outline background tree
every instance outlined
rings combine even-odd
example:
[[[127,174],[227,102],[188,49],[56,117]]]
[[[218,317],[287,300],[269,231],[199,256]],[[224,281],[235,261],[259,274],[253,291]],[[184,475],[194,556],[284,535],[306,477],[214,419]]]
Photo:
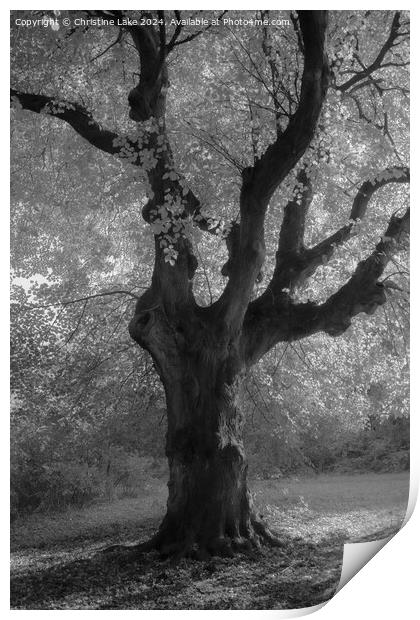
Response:
[[[263,23],[251,31],[230,24],[200,30],[181,21],[183,14],[133,13],[143,23],[104,29],[89,21],[68,31],[28,32],[13,44],[16,73],[11,95],[15,115],[26,121],[25,109],[67,123],[94,148],[117,157],[113,165],[102,154],[95,162],[90,148],[83,159],[69,157],[64,165],[89,171],[93,184],[88,196],[79,196],[74,173],[54,170],[54,151],[64,138],[49,141],[49,149],[42,152],[46,167],[61,180],[59,185],[52,179],[52,202],[63,208],[73,194],[81,210],[98,200],[98,185],[105,185],[100,195],[113,210],[117,202],[131,203],[120,231],[113,230],[110,237],[133,235],[138,252],[138,205],[143,202],[142,215],[154,233],[154,255],[150,286],[138,299],[129,330],[132,339],[150,354],[165,390],[168,419],[166,450],[170,472],[167,513],[156,536],[142,548],[156,547],[165,553],[226,553],[277,540],[254,511],[246,480],[247,469],[242,440],[244,417],[241,403],[247,374],[258,361],[280,342],[292,343],[320,332],[336,337],[344,333],[361,311],[370,314],[386,301],[386,293],[401,287],[402,270],[386,271],[402,247],[408,228],[408,210],[402,211],[409,174],[406,164],[407,20],[401,13],[333,13],[329,27],[326,11],[291,13],[289,28],[274,28]],[[81,266],[81,285],[99,284],[104,274],[123,274],[118,256],[103,260],[110,241],[93,219],[91,229],[80,236],[95,247],[98,264]],[[323,287],[324,297],[311,301],[310,278],[326,274],[344,245],[347,253],[344,282],[332,277]],[[358,233],[369,206],[376,205],[377,224],[384,217],[381,199],[393,214],[378,240]],[[220,265],[226,284],[216,280],[216,292],[210,285],[205,256],[219,256],[224,240],[227,252]],[[121,11],[91,11],[76,13],[87,19],[124,19]],[[122,94],[133,75],[137,81],[128,95],[130,124],[124,110]],[[16,199],[31,200],[36,188],[45,195],[37,180]],[[78,233],[67,260],[80,262]],[[137,287],[132,285],[107,292],[132,297]],[[274,14],[240,13],[241,17],[268,19]],[[196,284],[205,278],[210,298]],[[204,245],[207,249],[200,268],[198,262]],[[198,231],[211,238],[202,244]]]

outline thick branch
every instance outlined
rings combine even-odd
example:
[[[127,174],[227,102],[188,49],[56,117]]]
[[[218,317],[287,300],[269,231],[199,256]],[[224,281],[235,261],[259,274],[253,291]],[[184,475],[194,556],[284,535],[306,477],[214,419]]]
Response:
[[[349,223],[345,225],[325,239],[316,245],[303,251],[301,258],[301,266],[299,276],[299,281],[302,282],[312,276],[318,267],[328,262],[334,253],[335,248],[346,242],[355,232],[355,227],[365,216],[369,202],[376,191],[385,186],[391,183],[408,183],[410,179],[410,170],[406,167],[394,167],[385,169],[372,180],[365,181],[358,191],[352,206]]]
[[[118,142],[122,140],[118,134],[102,128],[98,122],[94,119],[90,112],[80,105],[76,103],[62,100],[52,97],[30,93],[26,93],[11,89],[10,94],[12,99],[16,101],[23,109],[57,118],[66,122],[73,127],[74,130],[91,144],[97,148],[107,153],[121,156],[122,152],[121,144]],[[123,139],[127,147],[134,149],[138,152],[138,144],[130,141],[127,137]]]
[[[270,303],[268,296],[261,298],[250,304],[245,318],[242,343],[247,362],[250,366],[257,362],[264,354],[279,342],[286,342],[301,339],[321,331],[333,336],[339,336],[350,327],[352,318],[362,312],[372,314],[378,306],[386,302],[386,287],[378,281],[409,229],[409,210],[401,217],[392,216],[386,231],[381,240],[367,259],[360,262],[353,275],[342,287],[323,304],[318,305],[313,302],[294,304],[288,294],[283,293]]]
[[[305,52],[299,104],[287,127],[274,143],[269,146],[261,158],[249,172],[251,179],[250,188],[266,204],[278,186],[294,167],[306,150],[313,137],[328,85],[328,63],[324,48],[327,20],[326,11],[299,11],[299,18]]]
[[[138,83],[130,92],[128,98],[130,109],[130,117],[138,123],[153,118],[163,120],[165,116],[166,98],[166,92],[168,85],[168,78],[166,62],[166,30],[164,25],[160,25],[158,30],[152,25],[128,25],[126,27],[131,36],[139,57],[140,65],[140,78]],[[141,14],[147,19],[153,19],[152,13]],[[164,19],[162,10],[158,12],[159,21]]]
[[[372,314],[378,306],[384,304],[386,300],[385,287],[379,280],[392,256],[405,235],[409,233],[409,209],[402,217],[392,216],[386,231],[370,256],[365,260],[360,262],[350,280],[317,309],[319,325],[319,329],[333,336],[341,335],[351,324],[351,318],[362,312]]]
[[[278,252],[279,256],[283,256],[291,252],[299,252],[303,247],[306,215],[313,196],[312,184],[305,171],[301,170],[298,175],[297,180],[304,185],[296,188],[296,193],[294,198],[288,202],[284,210],[284,215],[279,236]]]
[[[115,133],[102,128],[99,124],[87,110],[77,103],[60,100],[54,97],[29,93],[24,93],[11,88],[11,98],[24,109],[40,114],[45,114],[66,122],[82,137],[95,147],[107,153],[121,157],[133,164],[138,166],[142,165],[141,153],[142,148],[137,141],[133,141],[126,137],[122,137]],[[217,228],[213,226],[213,220],[200,216],[200,202],[191,190],[184,191],[185,184],[181,185],[179,180],[166,182],[176,195],[182,196],[182,201],[185,208],[185,214],[193,217],[195,223],[204,231],[215,233]],[[167,161],[160,161],[156,170],[150,172],[149,174],[155,197],[142,212],[146,221],[151,222],[153,219],[150,214],[151,209],[156,205],[159,197],[163,203],[162,193],[163,189],[162,176],[167,170],[166,165]],[[153,148],[157,136],[153,136],[142,146]],[[158,251],[161,251],[158,245]]]
[[[313,136],[326,92],[328,83],[328,64],[324,48],[327,16],[325,11],[300,11],[299,17],[304,45],[305,54],[299,105],[285,130],[254,165],[243,170],[240,203],[241,214],[238,252],[234,260],[227,285],[215,308],[222,317],[225,325],[235,330],[240,328],[254,285],[263,264],[265,255],[264,234],[264,220],[269,201],[276,188],[297,163],[308,147]]]
[[[283,272],[276,264],[275,275],[264,293],[249,305],[244,321],[244,343],[249,363],[253,363],[278,342],[299,339],[320,331],[335,335],[342,333],[350,326],[352,317],[361,312],[373,313],[377,306],[385,302],[385,287],[378,281],[393,254],[398,248],[409,227],[409,211],[402,217],[392,216],[386,231],[370,256],[359,264],[354,274],[345,285],[324,304],[318,305],[314,303],[294,304],[284,285],[288,275],[292,284],[310,276],[320,264],[330,257],[336,245],[344,242],[350,236],[356,220],[362,219],[365,215],[369,200],[378,189],[390,183],[404,183],[409,181],[409,168],[392,168],[384,171],[373,180],[366,181],[359,190],[353,202],[350,222],[316,246],[291,256],[289,263],[283,262]]]
[[[43,95],[11,91],[12,98],[23,108],[36,113],[44,113],[66,122],[94,146],[106,152],[123,158],[134,165],[142,167],[144,160],[142,156],[144,149],[153,152],[156,162],[153,168],[147,167],[146,171],[151,189],[151,198],[143,210],[143,217],[149,223],[159,225],[159,209],[171,195],[174,201],[181,201],[185,210],[171,225],[175,227],[180,225],[181,220],[190,216],[202,230],[213,232],[211,219],[200,215],[200,202],[175,171],[172,154],[165,127],[165,101],[168,82],[166,60],[166,31],[162,26],[158,30],[152,26],[142,26],[130,25],[128,21],[126,26],[120,27],[129,32],[139,56],[140,79],[138,85],[129,93],[130,117],[139,122],[152,118],[157,123],[152,132],[141,132],[143,143],[103,129],[87,110],[78,104]],[[166,259],[167,246],[162,244],[162,236],[155,235],[156,247],[156,259],[153,282],[153,288],[165,291],[163,298],[169,300],[168,306],[191,299],[191,282],[197,263],[187,239],[179,238],[174,244],[177,254],[175,269]],[[124,13],[120,11],[112,11],[113,16],[122,20]],[[158,16],[163,19],[162,11]]]
[[[303,267],[303,256],[305,251],[304,242],[305,225],[307,213],[313,197],[312,183],[305,170],[301,169],[297,176],[297,184],[294,190],[294,197],[287,204],[284,210],[284,215],[279,236],[278,248],[276,254],[275,266],[272,278],[267,288],[271,295],[277,295],[285,289],[293,289],[299,280],[299,275]]]
[[[358,222],[364,218],[370,200],[375,192],[386,185],[392,183],[408,183],[410,176],[409,169],[405,167],[392,167],[384,170],[373,179],[363,183],[354,199],[348,223],[316,245],[310,248],[304,246],[303,239],[305,218],[312,196],[310,181],[302,170],[297,177],[304,185],[304,189],[298,194],[298,198],[289,202],[285,209],[285,214],[280,234],[279,247],[276,256],[276,264],[272,279],[268,286],[269,295],[277,296],[284,288],[292,290],[301,285],[314,274],[318,267],[327,263],[333,255],[335,249],[347,241],[355,232]]]

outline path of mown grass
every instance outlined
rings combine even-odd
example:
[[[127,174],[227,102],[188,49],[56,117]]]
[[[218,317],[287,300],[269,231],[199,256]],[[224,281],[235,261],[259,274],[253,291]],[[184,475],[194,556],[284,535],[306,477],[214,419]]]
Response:
[[[313,605],[329,598],[334,592],[340,578],[343,543],[350,540],[382,537],[398,529],[404,517],[408,496],[408,473],[395,474],[327,475],[309,479],[291,479],[254,482],[253,487],[256,503],[274,529],[282,535],[285,545],[283,549],[266,551],[258,558],[213,559],[207,562],[183,561],[176,566],[162,561],[153,553],[130,559],[98,553],[103,547],[116,542],[134,542],[148,537],[156,527],[164,511],[166,486],[156,482],[142,498],[119,500],[111,504],[98,504],[83,510],[71,510],[57,515],[33,515],[29,518],[15,522],[12,528],[12,556],[11,607],[17,609],[282,609]]]

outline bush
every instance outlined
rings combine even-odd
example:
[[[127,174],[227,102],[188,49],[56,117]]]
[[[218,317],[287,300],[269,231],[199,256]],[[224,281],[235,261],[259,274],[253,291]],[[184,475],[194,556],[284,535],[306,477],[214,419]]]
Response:
[[[24,467],[12,468],[11,479],[11,512],[13,517],[36,511],[48,511],[63,510],[69,506],[84,507],[99,496],[100,482],[100,476],[97,469],[74,463],[56,463],[39,465],[28,461]]]
[[[152,457],[142,457],[135,453],[128,453],[118,446],[107,451],[106,458],[100,458],[95,464],[79,463],[69,461],[38,464],[33,458],[25,458],[23,452],[12,461],[11,476],[11,511],[12,519],[36,511],[60,511],[72,506],[82,508],[97,499],[104,499],[110,501],[116,498],[135,497],[148,492],[153,486],[153,482],[167,477],[167,466],[165,460]],[[42,454],[37,454],[39,460]]]

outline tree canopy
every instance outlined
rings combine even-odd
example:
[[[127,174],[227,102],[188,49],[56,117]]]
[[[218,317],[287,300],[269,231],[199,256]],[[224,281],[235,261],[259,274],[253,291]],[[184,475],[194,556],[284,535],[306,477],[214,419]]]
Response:
[[[306,104],[301,99],[302,35],[293,14],[287,27],[252,27],[213,26],[203,32],[195,26],[167,26],[167,107],[165,124],[174,156],[162,176],[183,186],[178,199],[187,212],[179,215],[173,197],[165,199],[152,218],[148,202],[147,214],[169,266],[177,260],[176,236],[189,235],[195,243],[216,248],[223,262],[223,240],[237,223],[240,188],[244,171],[255,169],[257,176],[252,182],[265,187],[265,203],[276,192],[268,210],[266,230],[268,253],[264,279],[257,286],[257,292],[263,292],[273,271],[275,239],[283,209],[292,214],[294,202],[302,203],[301,214],[312,195],[299,191],[307,176],[315,190],[316,208],[309,210],[306,229],[292,217],[283,218],[281,241],[283,254],[297,249],[297,243],[310,246],[300,256],[299,272],[282,277],[276,285],[283,290],[329,264],[334,248],[352,240],[356,222],[367,214],[371,217],[380,209],[367,209],[368,198],[390,182],[395,212],[406,195],[395,183],[407,181],[407,17],[395,12],[339,12],[331,14],[327,52],[330,61],[318,60],[330,81],[316,134],[297,170],[289,161],[284,173],[277,167],[271,182],[267,174],[272,168],[268,158],[286,159],[272,149],[286,143]],[[71,225],[77,227],[77,209],[85,219],[91,214],[90,247],[96,247],[97,260],[84,269],[88,272],[102,260],[101,271],[115,272],[123,252],[111,254],[111,244],[117,244],[116,223],[124,219],[130,233],[123,240],[134,252],[142,221],[129,219],[131,213],[153,198],[149,174],[162,142],[148,148],[142,135],[153,136],[153,116],[136,126],[129,118],[126,95],[137,79],[139,55],[131,40],[135,31],[129,28],[81,26],[66,30],[15,28],[12,35],[20,38],[12,47],[14,115],[25,119],[28,110],[42,113],[42,119],[12,126],[17,148],[31,137],[32,148],[38,149],[39,169],[30,181],[14,183],[14,199],[49,202],[47,217],[53,219],[53,204],[62,209],[71,204]],[[237,287],[232,274],[227,283],[216,275],[218,287],[211,292],[213,300]],[[113,229],[100,233],[102,213],[114,213]],[[332,321],[332,308],[326,304],[316,315]],[[67,264],[81,260],[79,248],[65,259]],[[209,303],[209,290],[197,294],[200,305]],[[73,179],[88,180],[82,196]],[[98,10],[82,20],[87,22],[102,15]],[[65,119],[75,132],[50,118]],[[198,229],[209,229],[215,238],[201,235]],[[378,232],[386,240],[386,219]],[[204,13],[208,20],[220,16],[215,12]],[[323,329],[320,317],[313,329]],[[280,192],[278,179],[286,174]],[[118,155],[111,159],[97,151]],[[250,19],[258,17],[251,12],[244,15]],[[391,196],[386,188],[379,196]],[[116,212],[124,206],[123,218]],[[57,170],[51,177],[52,162]],[[299,235],[290,234],[300,226]],[[388,230],[390,238],[398,231]],[[265,303],[263,297],[254,308]],[[230,272],[225,263],[224,276]]]

